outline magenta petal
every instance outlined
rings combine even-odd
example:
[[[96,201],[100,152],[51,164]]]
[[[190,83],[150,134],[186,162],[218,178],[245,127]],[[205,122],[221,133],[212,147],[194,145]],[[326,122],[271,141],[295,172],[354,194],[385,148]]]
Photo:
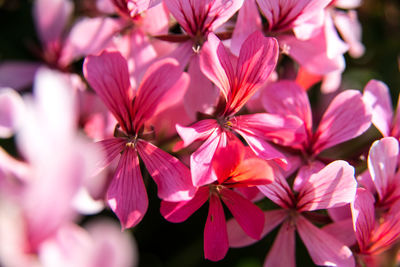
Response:
[[[272,247],[270,250],[264,263],[264,267],[274,267],[279,266],[292,267],[296,267],[295,260],[295,226],[291,225],[290,221],[285,221],[281,227],[276,238]]]
[[[177,201],[188,200],[192,198],[196,189],[193,185],[189,168],[187,167],[176,158],[153,145],[140,139],[137,143],[137,150],[146,167],[146,168],[158,186],[158,197],[167,201]]]
[[[255,239],[260,239],[261,235],[264,225],[264,217],[263,213],[259,207],[258,207],[250,201],[239,194],[229,189],[223,189],[221,192],[221,198],[239,224],[247,234],[251,237]]]
[[[354,168],[346,162],[341,160],[338,160],[331,163],[317,173],[311,175],[304,183],[299,192],[297,206],[298,211],[309,211],[321,209],[325,209],[335,207],[342,206],[353,201],[356,193],[357,183],[354,176]]]
[[[355,262],[352,253],[350,249],[332,236],[310,223],[310,222],[300,215],[296,219],[296,225],[298,232],[308,251],[313,261],[316,265],[327,266],[346,266],[350,267],[355,266]]]
[[[371,112],[369,106],[365,104],[359,91],[353,90],[346,90],[335,97],[327,109],[322,118],[319,126],[315,134],[318,138],[313,147],[314,154],[317,154],[326,149],[335,145],[359,136],[369,128],[371,123]]]
[[[126,140],[121,138],[109,138],[111,139],[107,139],[97,142],[101,147],[105,153],[103,163],[99,164],[99,168],[102,168],[107,166],[116,156],[122,152],[125,146],[126,142]]]
[[[355,244],[356,242],[356,238],[353,227],[353,223],[351,218],[347,219],[331,223],[323,227],[322,230],[329,234],[329,235],[334,236],[337,240],[341,242],[345,245],[349,247]]]
[[[207,219],[204,231],[204,248],[205,258],[214,261],[218,261],[224,258],[229,248],[225,217],[223,208],[219,197],[214,194],[211,194],[209,202],[209,210]]]
[[[184,142],[183,146],[185,147],[189,145],[196,140],[200,139],[205,139],[209,137],[218,127],[216,120],[212,119],[205,119],[207,120],[202,120],[188,127],[185,127],[178,124],[176,125],[176,129],[181,138]]]
[[[148,204],[146,189],[143,182],[139,165],[139,161],[136,150],[128,147],[122,154],[113,178],[107,192],[107,200],[110,207],[118,217],[121,223],[123,229],[134,227],[136,225],[141,221],[147,210]]]
[[[293,202],[294,196],[291,189],[288,184],[286,180],[282,175],[278,169],[276,172],[275,178],[273,183],[267,185],[259,186],[258,187],[259,190],[268,198],[283,208],[290,208],[293,206]]]
[[[209,187],[200,187],[194,196],[191,200],[176,202],[161,201],[160,211],[163,217],[168,221],[176,223],[185,221],[189,217],[197,210],[208,200],[209,196]]]

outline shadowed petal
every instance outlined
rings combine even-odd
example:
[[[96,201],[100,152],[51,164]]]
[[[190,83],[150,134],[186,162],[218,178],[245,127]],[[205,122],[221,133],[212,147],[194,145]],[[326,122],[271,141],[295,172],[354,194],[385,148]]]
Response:
[[[281,227],[276,238],[272,247],[270,250],[264,263],[264,267],[271,267],[280,266],[295,267],[295,226],[291,225],[290,221],[285,221]]]
[[[107,166],[116,156],[122,152],[125,146],[126,142],[126,140],[121,138],[109,138],[111,139],[107,139],[97,142],[101,147],[103,149],[105,157],[104,156],[103,162],[99,164],[99,168],[102,168]]]
[[[275,178],[273,183],[267,185],[259,186],[258,185],[258,189],[267,197],[278,205],[282,207],[283,208],[291,208],[293,205],[294,196],[291,189],[288,184],[286,180],[282,175],[279,170],[278,171],[276,166],[275,171]]]
[[[196,140],[200,139],[205,139],[209,137],[218,127],[216,120],[212,119],[205,119],[207,120],[202,120],[188,127],[185,127],[178,124],[176,125],[176,129],[178,133],[183,140],[184,141],[184,145],[183,146],[185,147],[189,145]]]
[[[14,89],[19,90],[31,85],[33,82],[35,74],[41,65],[40,63],[31,62],[13,61],[5,61],[0,64],[0,87],[9,87]]]
[[[334,236],[337,240],[341,242],[345,245],[349,247],[353,246],[356,242],[356,238],[355,233],[353,227],[353,223],[351,218],[331,223],[323,227],[322,230],[329,234],[329,235]]]

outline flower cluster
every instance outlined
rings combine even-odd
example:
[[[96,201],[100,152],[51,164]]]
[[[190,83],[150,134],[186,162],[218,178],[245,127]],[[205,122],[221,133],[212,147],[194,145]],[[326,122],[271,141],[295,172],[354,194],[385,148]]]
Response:
[[[386,259],[382,254],[390,249],[396,254],[400,238],[400,107],[394,115],[388,87],[382,82],[372,79],[362,91],[341,88],[341,77],[345,67],[345,53],[358,58],[364,53],[356,10],[361,1],[323,0],[105,0],[89,1],[81,17],[77,17],[72,0],[34,0],[33,17],[40,42],[34,50],[39,62],[5,61],[0,63],[0,137],[15,145],[17,151],[0,149],[0,264],[6,266],[131,266],[138,264],[136,245],[128,231],[121,231],[113,222],[101,220],[100,215],[87,224],[81,220],[109,208],[118,219],[123,230],[136,227],[145,216],[149,206],[148,189],[151,177],[156,184],[161,216],[173,223],[184,222],[208,201],[208,211],[204,229],[204,258],[213,261],[223,260],[230,247],[242,247],[258,242],[280,225],[271,249],[266,249],[265,266],[296,266],[295,237],[297,232],[315,265],[327,266],[381,266]],[[332,152],[345,142],[363,135],[368,141],[350,156]],[[309,100],[308,89],[318,89],[319,84],[324,99],[316,105]],[[383,139],[365,134],[373,126],[381,132]]]

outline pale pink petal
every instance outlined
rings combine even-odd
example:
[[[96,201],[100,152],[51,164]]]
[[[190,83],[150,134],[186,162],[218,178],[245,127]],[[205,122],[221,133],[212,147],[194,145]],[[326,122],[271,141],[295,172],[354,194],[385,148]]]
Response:
[[[179,63],[182,68],[182,69],[186,68],[188,64],[192,58],[194,53],[193,48],[193,43],[190,39],[178,45],[172,52],[168,54],[168,57],[171,57],[176,59]]]
[[[339,8],[346,9],[354,9],[360,7],[362,0],[335,0],[334,3],[335,6]]]
[[[375,214],[374,203],[375,201],[373,195],[367,190],[362,188],[358,188],[355,200],[351,204],[351,209],[353,221],[353,227],[359,247],[361,252],[366,252],[370,243],[373,232],[375,228]]]
[[[368,158],[368,166],[372,180],[379,195],[380,201],[386,200],[391,195],[398,184],[397,178],[395,174],[398,161],[399,149],[399,143],[395,138],[391,137],[386,137],[374,142],[371,147]]]
[[[173,202],[161,201],[160,210],[161,215],[167,220],[171,222],[177,223],[185,221],[188,218],[204,204],[208,200],[209,196],[209,186],[199,188],[194,196],[191,200],[177,202]]]
[[[222,42],[213,33],[209,33],[207,42],[203,45],[200,56],[200,67],[204,75],[214,83],[221,91],[227,101],[229,99],[231,92],[231,88],[234,83],[234,78],[235,76],[233,67],[227,51]]]
[[[140,129],[143,124],[150,118],[166,108],[176,103],[183,97],[189,82],[187,74],[182,72],[181,68],[176,60],[172,58],[167,58],[154,63],[146,72],[140,86],[137,90],[136,97],[134,103],[134,121],[135,129]]]
[[[207,219],[204,231],[204,248],[205,258],[215,262],[224,258],[229,248],[225,217],[223,208],[220,200],[218,196],[211,193],[209,203],[209,210]]]
[[[335,145],[354,138],[360,135],[370,127],[371,121],[371,112],[369,106],[363,102],[362,95],[357,90],[346,90],[335,97],[330,104],[324,114],[317,130],[315,134],[318,140],[314,143],[313,150],[314,154],[317,154],[326,149]]]
[[[46,46],[52,43],[61,41],[63,31],[73,11],[74,6],[72,1],[68,0],[35,0],[33,10],[33,14],[35,21],[35,25],[41,41],[42,41],[42,44]]]
[[[156,183],[158,188],[158,197],[167,201],[177,201],[188,200],[192,198],[196,190],[192,183],[190,171],[185,165],[176,158],[146,141],[139,140],[136,145],[138,152],[146,167],[146,168]]]
[[[341,85],[342,79],[343,70],[336,70],[338,71],[333,71],[324,75],[322,80],[321,87],[321,92],[325,94],[333,93],[339,89]]]
[[[143,18],[142,23],[142,28],[146,30],[146,32],[150,33],[151,36],[162,34],[166,34],[168,33],[169,23],[169,13],[164,4],[161,4],[153,5],[157,3],[155,2],[161,2],[156,0],[157,1],[151,1],[153,6],[153,7],[147,10]]]
[[[134,149],[128,148],[122,154],[113,178],[107,192],[107,200],[110,207],[118,217],[121,223],[122,229],[130,228],[135,226],[141,221],[147,210],[148,204],[146,189],[143,182],[139,165],[139,159],[137,153]]]
[[[276,169],[276,174],[274,182],[270,184],[261,186],[258,186],[258,189],[268,198],[275,203],[283,208],[292,208],[294,204],[294,196],[291,189],[288,184],[286,180],[282,175],[279,170]]]
[[[264,107],[268,112],[285,116],[290,114],[297,116],[302,119],[308,131],[312,130],[312,118],[311,107],[306,92],[296,83],[292,81],[286,80],[280,80],[280,81],[273,83],[268,84],[264,90],[263,89],[262,101]]]
[[[258,241],[257,239],[252,238],[247,234],[243,230],[240,226],[237,220],[232,219],[227,222],[228,235],[229,241],[229,247],[242,247],[250,245]],[[262,231],[261,238],[265,236],[281,223],[287,216],[287,211],[280,209],[279,210],[265,211],[264,214],[265,221],[263,230]]]
[[[197,122],[191,126],[187,127],[182,126],[178,124],[176,125],[176,129],[178,133],[183,140],[184,142],[183,146],[185,147],[189,145],[196,140],[200,139],[201,140],[208,138],[218,127],[216,120],[210,119],[205,119],[207,120],[202,120],[198,122]]]
[[[30,62],[7,61],[0,64],[0,87],[9,87],[14,89],[19,90],[32,85],[34,78],[36,72],[41,65],[40,63]]]
[[[336,222],[349,219],[350,218],[352,218],[350,203],[343,206],[327,209],[329,217],[335,222]]]
[[[355,262],[351,251],[349,248],[329,234],[318,228],[312,224],[301,215],[296,218],[296,227],[300,236],[306,247],[313,261],[316,265],[327,266],[355,266]]]
[[[311,175],[304,183],[299,193],[298,198],[297,207],[298,211],[309,211],[330,208],[344,205],[353,201],[356,193],[357,183],[354,176],[354,168],[346,162],[341,160],[337,160],[328,165],[317,173]]]
[[[313,11],[311,15],[308,11],[303,13],[304,14],[308,13],[307,16],[299,16],[293,28],[293,31],[296,37],[297,38],[301,40],[306,40],[311,38],[316,34],[323,23],[324,23],[325,13],[323,8],[317,8],[319,9]],[[317,2],[316,0],[314,3]],[[320,2],[321,4],[321,1],[317,1]]]
[[[372,109],[372,122],[377,129],[381,132],[383,136],[390,136],[391,129],[393,117],[393,109],[389,89],[386,84],[380,81],[376,80],[372,80],[367,83],[364,90],[363,98],[366,104],[370,105]]]
[[[371,177],[370,172],[367,168],[365,171],[358,176],[356,178],[360,186],[365,188],[369,190],[372,194],[375,194],[376,192],[376,188],[374,182]]]
[[[294,190],[299,192],[301,189],[305,184],[312,174],[314,174],[318,172],[324,168],[325,166],[326,165],[318,161],[314,161],[305,165],[301,166],[297,174],[293,184],[293,188]]]
[[[112,162],[113,159],[124,150],[127,140],[122,138],[109,138],[111,139],[107,139],[97,142],[103,150],[105,156],[103,162],[99,164],[99,168],[101,168],[105,167]]]
[[[295,262],[295,228],[289,221],[285,221],[281,227],[275,240],[273,245],[268,254],[264,263],[264,267],[273,267],[277,266],[294,267],[296,266]]]
[[[12,136],[18,129],[19,125],[21,121],[24,109],[24,104],[22,99],[20,95],[15,91],[11,89],[7,88],[0,88],[0,138],[8,138]]]
[[[124,131],[128,132],[132,131],[131,118],[131,103],[134,97],[132,88],[130,86],[127,62],[119,52],[112,52],[104,51],[98,56],[90,56],[86,57],[83,68],[84,75],[85,77],[107,107],[113,114]]]
[[[162,0],[127,0],[129,1],[123,0],[124,1],[118,0],[114,0],[113,2],[118,8],[123,9],[120,11],[126,11],[127,15],[128,15],[133,18],[139,14],[154,6],[159,4]]]
[[[224,189],[220,192],[221,194],[221,198],[232,214],[244,231],[251,237],[255,239],[260,239],[264,224],[265,219],[262,210],[250,201],[239,194],[229,189]]]
[[[353,223],[351,218],[348,219],[331,223],[323,227],[322,230],[332,236],[345,245],[349,247],[353,246],[356,242],[356,238],[353,227]]]

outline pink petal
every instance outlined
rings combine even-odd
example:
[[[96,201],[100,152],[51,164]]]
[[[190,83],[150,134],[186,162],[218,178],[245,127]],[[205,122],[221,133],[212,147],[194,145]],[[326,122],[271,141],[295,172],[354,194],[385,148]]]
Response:
[[[237,113],[250,98],[266,81],[276,66],[279,53],[279,48],[276,38],[264,37],[262,33],[258,31],[256,31],[245,40],[241,48],[236,69],[237,83],[233,84],[231,82],[231,91],[232,97],[228,98],[229,102],[228,112],[231,114]]]
[[[7,61],[0,64],[0,87],[9,87],[14,89],[19,90],[32,85],[34,78],[36,72],[41,65],[40,63],[30,62]]]
[[[330,208],[344,205],[353,201],[356,193],[357,183],[354,176],[354,168],[346,162],[341,160],[337,160],[328,165],[317,173],[313,174],[306,180],[299,193],[298,198],[297,208],[299,212]]]
[[[330,218],[335,222],[346,220],[352,217],[350,205],[350,203],[343,206],[332,208],[331,208],[327,210]]]
[[[369,107],[365,104],[359,91],[353,90],[346,90],[335,97],[330,104],[324,114],[315,135],[317,136],[317,140],[314,145],[313,148],[314,153],[317,154],[326,149],[335,145],[354,138],[360,135],[370,127],[371,121],[371,115]]]
[[[361,5],[362,1],[363,0],[335,0],[334,5],[339,8],[346,9],[353,9],[357,8]]]
[[[196,140],[200,139],[200,140],[208,138],[218,127],[216,120],[212,119],[207,119],[197,122],[189,127],[185,127],[178,124],[176,125],[176,129],[178,133],[183,140],[184,142],[183,146],[185,147],[190,145],[190,144]]]
[[[136,225],[141,221],[147,210],[148,204],[146,189],[143,182],[139,165],[139,159],[135,150],[128,147],[122,154],[113,178],[107,192],[107,200],[110,207],[118,217],[121,223],[123,229],[134,227]]]
[[[294,267],[296,266],[295,261],[295,227],[291,225],[290,221],[285,221],[281,227],[275,240],[273,245],[268,254],[264,263],[264,267],[270,267],[281,266]]]
[[[155,1],[151,1],[152,8],[148,9],[145,14],[142,23],[142,28],[146,30],[146,32],[150,33],[151,36],[162,34],[166,34],[168,33],[169,23],[170,14],[166,8],[165,4],[157,4],[161,2],[162,1],[157,0]]]
[[[260,208],[258,207],[250,201],[239,194],[229,189],[224,189],[220,192],[221,194],[221,198],[232,214],[244,231],[251,237],[255,239],[260,239],[261,235],[264,225],[264,215]]]
[[[155,63],[148,69],[144,76],[140,86],[137,91],[134,103],[134,121],[135,129],[140,129],[144,122],[159,112],[176,103],[183,97],[189,82],[187,74],[182,72],[181,68],[176,60],[171,58],[166,58]]]
[[[214,261],[218,261],[224,258],[229,248],[225,217],[224,212],[222,205],[218,196],[211,193],[209,203],[209,210],[207,219],[204,231],[204,248],[205,258]]]
[[[312,127],[312,118],[311,107],[306,92],[296,83],[292,81],[286,80],[280,80],[280,81],[273,83],[268,84],[263,91],[262,100],[264,108],[270,113],[279,114],[283,116],[289,115],[294,115],[300,118],[304,123],[308,131],[311,131]]]
[[[400,100],[399,102],[400,98],[399,96],[397,107],[396,109],[396,113],[394,117],[392,128],[392,136],[395,136],[400,138]]]
[[[113,159],[124,150],[125,146],[126,142],[127,143],[126,139],[118,138],[109,138],[111,139],[106,139],[98,142],[98,143],[101,147],[105,153],[103,154],[105,155],[102,163],[98,165],[100,169],[101,168],[105,167],[112,162]]]
[[[188,200],[192,198],[195,192],[195,187],[193,187],[189,168],[188,168],[176,158],[146,141],[139,140],[136,145],[138,152],[148,171],[158,186],[158,197],[167,201],[177,201]]]
[[[192,199],[185,201],[175,202],[161,201],[160,211],[162,216],[167,220],[171,222],[177,223],[185,221],[188,218],[197,210],[208,200],[209,196],[209,186],[200,187]]]
[[[98,56],[90,56],[86,57],[83,68],[84,76],[108,108],[113,114],[119,123],[123,130],[128,132],[132,131],[131,120],[131,103],[134,97],[132,89],[130,86],[128,68],[126,61],[119,52],[112,52],[104,51]]]
[[[245,150],[243,145],[238,139],[234,139],[229,142],[226,147],[222,147],[217,149],[212,160],[212,166],[220,184],[222,184],[225,180],[230,178],[235,170],[240,164],[244,157]]]
[[[227,51],[222,42],[213,33],[209,33],[207,42],[203,45],[200,56],[200,67],[204,75],[214,83],[221,91],[227,101],[230,96],[231,92],[231,88],[234,82],[234,76],[235,76],[233,67]]]
[[[313,261],[316,265],[329,266],[355,266],[354,258],[350,249],[339,241],[325,232],[318,228],[312,224],[301,215],[296,218],[296,225],[298,232],[308,251]]]
[[[294,200],[294,196],[291,189],[288,184],[286,180],[282,175],[278,169],[278,167],[275,169],[276,173],[274,182],[270,184],[261,186],[258,186],[258,189],[268,198],[275,203],[283,208],[292,208],[294,203],[293,200]]]
[[[12,136],[18,128],[22,118],[24,109],[24,103],[20,95],[15,91],[11,89],[5,88],[0,88],[0,138],[8,138]]]
[[[323,169],[326,165],[318,161],[314,161],[305,165],[301,166],[296,176],[293,184],[293,188],[294,190],[299,192],[311,175],[316,173]]]
[[[374,203],[375,201],[373,195],[367,190],[362,188],[358,188],[355,200],[351,205],[351,209],[353,220],[353,227],[359,247],[361,252],[367,252],[375,226],[375,212]]]
[[[364,90],[363,98],[366,104],[370,105],[372,109],[372,122],[377,129],[381,132],[383,136],[390,136],[391,129],[393,117],[393,111],[389,88],[383,82],[376,80],[372,80],[367,83]]]
[[[322,230],[332,236],[345,245],[349,247],[353,246],[356,242],[356,238],[355,233],[353,227],[353,222],[351,218],[348,219],[331,223],[323,227]]]
[[[374,142],[371,147],[368,158],[368,166],[370,173],[372,179],[381,201],[387,201],[389,197],[393,197],[391,195],[395,189],[399,184],[395,175],[397,165],[398,161],[399,149],[399,143],[395,138],[391,137],[386,137]]]

